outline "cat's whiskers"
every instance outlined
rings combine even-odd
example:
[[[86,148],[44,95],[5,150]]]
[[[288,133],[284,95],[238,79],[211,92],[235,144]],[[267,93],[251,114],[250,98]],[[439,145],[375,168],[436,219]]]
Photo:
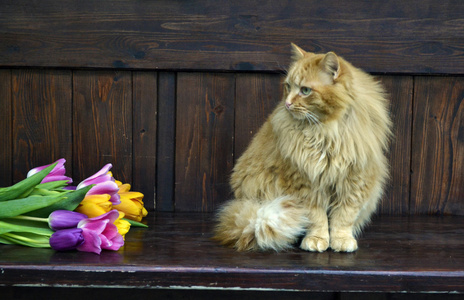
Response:
[[[312,124],[318,127],[319,128],[321,127],[321,123],[318,117],[317,116],[306,109],[302,107],[298,106],[292,106],[292,108],[291,109],[287,107],[288,110],[293,112],[294,113],[302,115],[309,123],[310,124]]]
[[[307,111],[303,113],[305,117],[311,125],[312,124],[313,124],[320,128],[321,124],[321,123],[317,116],[310,112]]]
[[[308,112],[312,117],[315,122],[320,125],[321,123],[321,121],[319,119],[314,113]]]

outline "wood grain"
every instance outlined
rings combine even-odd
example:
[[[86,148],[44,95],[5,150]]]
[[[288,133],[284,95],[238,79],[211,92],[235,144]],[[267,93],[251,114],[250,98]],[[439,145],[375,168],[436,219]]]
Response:
[[[390,172],[391,176],[387,188],[386,193],[381,204],[380,210],[380,214],[401,215],[409,214],[410,173],[411,146],[412,111],[413,83],[413,77],[407,76],[381,76],[380,78],[385,87],[390,99],[391,103],[390,109],[393,122],[393,135],[388,156],[390,164]]]
[[[108,163],[113,163],[112,173],[114,177],[120,181],[132,183],[132,103],[131,72],[103,71],[73,71],[73,149],[74,178],[84,179],[92,175]]]
[[[227,74],[203,73],[179,73],[177,79],[177,107],[176,126],[175,207],[176,211],[213,211],[219,203],[229,198],[228,178],[233,162],[234,110],[234,95],[235,79],[233,75]]]
[[[412,139],[412,160],[411,199],[411,213],[420,214],[455,214],[464,215],[464,114],[464,77],[416,77],[415,81],[414,94],[414,117]]]
[[[280,74],[252,73],[246,74],[180,73],[179,84],[176,72],[161,72],[157,81],[154,72],[134,72],[132,79],[131,72],[94,71],[49,70],[27,69],[1,70],[4,79],[0,92],[7,96],[2,101],[4,151],[0,163],[7,167],[2,174],[9,182],[21,180],[30,168],[64,157],[68,160],[68,175],[78,181],[91,175],[108,162],[113,162],[116,177],[132,184],[147,195],[147,207],[153,210],[153,188],[156,184],[158,211],[212,211],[222,202],[229,198],[228,176],[233,163],[232,154],[236,158],[243,152],[253,135],[263,122],[278,100]],[[462,193],[463,176],[462,163],[462,77],[413,77],[396,75],[392,76],[380,76],[391,96],[395,135],[391,145],[390,158],[392,177],[380,210],[380,214],[463,214]],[[10,92],[11,108],[6,100]],[[414,94],[414,111],[410,102]],[[155,97],[162,100],[156,105]],[[156,117],[157,110],[163,113]],[[12,79],[8,82],[10,71]]]
[[[234,156],[237,160],[245,150],[252,138],[266,120],[277,104],[281,100],[282,94],[282,75],[278,74],[246,73],[237,74],[236,83],[235,125],[235,145]]]
[[[157,135],[157,73],[153,72],[133,72],[132,77],[132,109],[133,122],[132,125],[133,129],[132,138],[133,147],[132,184],[132,190],[138,191],[144,194],[144,201],[145,207],[149,210],[153,210],[155,206],[156,163]]]
[[[12,106],[11,83],[11,70],[7,69],[0,69],[0,154],[0,186],[3,187],[8,186],[12,184],[12,159],[13,141],[12,136],[13,132],[12,123]]]
[[[156,207],[158,211],[174,211],[175,156],[176,134],[176,73],[172,72],[159,72],[158,83],[158,125],[159,123],[158,131],[157,170],[156,197]]]
[[[290,43],[294,42],[311,51],[322,52],[335,51],[357,66],[371,72],[438,73],[461,74],[464,63],[464,27],[462,23],[464,2],[459,0],[427,0],[367,2],[362,0],[338,1],[270,1],[257,3],[253,1],[171,1],[141,2],[126,0],[79,1],[79,6],[70,0],[44,0],[37,5],[31,5],[25,0],[5,0],[0,9],[0,28],[4,28],[0,37],[0,66],[80,67],[109,68],[223,70],[284,70],[289,60]]]
[[[13,151],[12,156],[14,175],[13,180],[17,182],[25,178],[27,173],[31,168],[51,163],[60,158],[67,159],[66,169],[69,177],[72,173],[72,136],[72,75],[70,71],[62,70],[17,69],[12,71],[12,92],[13,110],[12,114],[13,140]]]
[[[464,293],[464,250],[462,237],[464,233],[464,217],[407,216],[401,217],[384,216],[375,219],[358,240],[359,248],[355,253],[337,253],[329,250],[323,253],[309,253],[296,248],[283,252],[240,253],[220,245],[211,239],[214,215],[203,213],[177,213],[152,213],[147,218],[149,229],[134,228],[127,234],[124,247],[118,251],[102,251],[101,255],[76,251],[66,252],[56,252],[50,249],[35,249],[11,245],[2,245],[2,253],[0,257],[1,281],[4,286],[20,285],[24,287],[70,286],[78,288],[106,287],[109,294],[114,288],[129,287],[134,289],[178,288],[251,290],[333,292],[343,291],[372,292],[419,292]]]

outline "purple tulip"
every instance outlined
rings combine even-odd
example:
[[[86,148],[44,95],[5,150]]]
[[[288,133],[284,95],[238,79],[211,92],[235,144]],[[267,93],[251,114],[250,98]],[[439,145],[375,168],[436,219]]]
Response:
[[[66,172],[64,165],[64,163],[67,161],[63,158],[60,159],[56,161],[57,164],[49,174],[43,179],[41,183],[51,182],[52,181],[56,181],[67,180],[67,183],[72,183],[72,178],[65,176],[65,172]],[[42,166],[31,169],[27,174],[27,178],[39,172],[47,167],[51,165],[52,164],[50,164]]]
[[[102,249],[113,250],[117,250],[124,245],[123,237],[119,234],[116,225],[112,224],[119,218],[119,213],[116,209],[94,218],[82,219],[77,226],[80,229],[82,229],[82,234],[84,238],[84,243],[76,248],[80,251],[91,252],[100,254]]]
[[[112,164],[108,163],[99,171],[90,177],[81,182],[76,188],[79,189],[85,187],[89,185],[95,184],[86,195],[94,195],[109,194],[111,197],[109,201],[114,205],[117,205],[121,203],[119,193],[118,195],[119,188],[114,179],[108,172],[112,168]]]
[[[77,227],[78,224],[81,220],[89,218],[86,215],[76,212],[65,210],[58,210],[51,213],[48,219],[49,225],[50,228],[55,231],[62,229],[73,228]]]
[[[119,218],[119,213],[116,209],[94,218],[87,218],[85,215],[77,224],[76,228],[61,229],[55,232],[50,238],[50,245],[54,250],[63,251],[75,249],[85,252],[92,252],[100,255],[102,249],[113,250],[115,251],[124,245],[124,239],[118,232],[116,225],[112,224]],[[55,215],[61,217],[66,215],[60,212]],[[76,221],[78,217],[73,215],[72,218]]]
[[[83,244],[84,240],[83,229],[79,228],[72,228],[68,229],[64,229],[56,231],[50,238],[49,241],[50,246],[55,250],[62,251],[72,250],[77,248]]]
[[[71,186],[69,185],[64,187],[61,189],[66,190],[74,191],[78,188],[75,186]]]

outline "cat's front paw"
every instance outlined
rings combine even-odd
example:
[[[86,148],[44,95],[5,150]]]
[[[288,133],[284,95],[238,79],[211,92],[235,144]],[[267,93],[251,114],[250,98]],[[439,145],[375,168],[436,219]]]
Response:
[[[307,251],[316,252],[322,252],[326,251],[329,246],[329,242],[328,239],[326,239],[314,236],[306,236],[303,240],[300,246],[300,248]]]
[[[352,237],[338,237],[334,238],[331,238],[330,245],[331,249],[336,252],[352,252],[356,251],[358,247],[356,239]]]

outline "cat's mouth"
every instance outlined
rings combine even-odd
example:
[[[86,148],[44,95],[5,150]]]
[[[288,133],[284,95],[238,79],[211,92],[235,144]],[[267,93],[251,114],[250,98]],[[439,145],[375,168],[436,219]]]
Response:
[[[296,106],[293,104],[288,105],[286,104],[285,106],[287,111],[295,118],[299,120],[305,120],[312,124],[318,125],[321,124],[321,121],[317,114],[308,110],[307,109]]]

